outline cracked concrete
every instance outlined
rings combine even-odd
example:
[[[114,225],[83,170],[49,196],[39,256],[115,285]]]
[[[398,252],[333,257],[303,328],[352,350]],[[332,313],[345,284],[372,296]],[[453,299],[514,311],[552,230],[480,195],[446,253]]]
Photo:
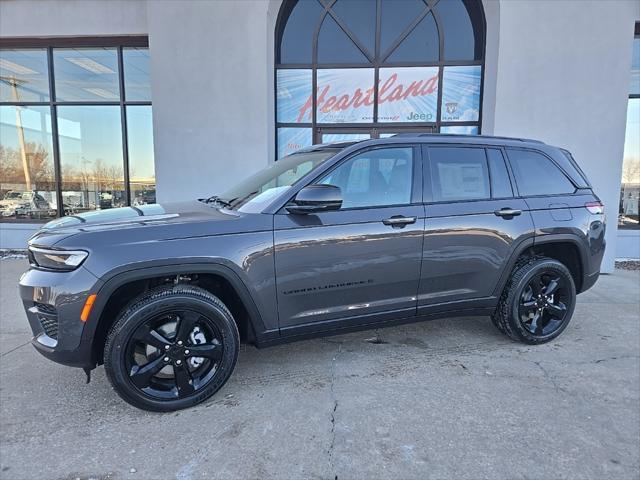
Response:
[[[335,419],[338,406],[338,401],[335,396],[334,387],[336,376],[336,362],[342,350],[342,342],[338,342],[338,349],[332,360],[331,365],[330,394],[330,396],[333,402],[333,407],[330,414],[330,422],[331,426],[330,431],[330,443],[327,452],[330,471],[334,471],[333,454],[336,436],[335,427]]]
[[[215,397],[194,409],[168,414],[143,413],[122,402],[111,389],[100,367],[88,386],[81,371],[50,363],[27,345],[30,335],[14,286],[27,263],[23,260],[1,260],[0,269],[0,479],[141,479],[264,478],[365,479],[386,478],[525,479],[589,478],[628,479],[640,476],[640,272],[619,271],[600,280],[594,289],[580,296],[573,321],[562,336],[550,344],[533,347],[515,343],[498,333],[487,318],[445,319],[301,342],[260,350],[243,345],[235,374]]]

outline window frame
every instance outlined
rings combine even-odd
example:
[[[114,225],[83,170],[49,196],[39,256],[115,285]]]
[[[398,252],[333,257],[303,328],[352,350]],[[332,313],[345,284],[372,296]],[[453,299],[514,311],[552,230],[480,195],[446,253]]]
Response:
[[[423,190],[425,194],[428,193],[429,197],[424,197],[424,204],[449,204],[473,202],[483,202],[497,200],[493,196],[492,174],[486,150],[491,147],[484,145],[475,145],[451,143],[441,143],[439,144],[425,144],[423,149],[427,152],[423,156],[426,163],[423,167],[424,177],[423,181],[424,185]],[[483,198],[454,199],[452,200],[434,200],[434,188],[432,172],[432,167],[431,150],[439,148],[477,149],[483,151],[487,173],[489,190],[489,197]],[[507,170],[510,176],[511,171]]]
[[[480,30],[475,37],[476,43],[474,57],[478,56],[480,60],[445,60],[444,55],[445,37],[441,20],[436,8],[438,1],[422,0],[425,8],[402,32],[398,38],[382,53],[381,48],[382,0],[375,0],[376,16],[375,51],[370,52],[332,9],[337,0],[316,0],[323,10],[315,26],[312,38],[311,63],[282,63],[280,53],[283,36],[287,22],[298,0],[285,0],[280,8],[275,28],[274,49],[274,70],[273,74],[274,90],[275,158],[278,159],[278,127],[308,128],[312,129],[312,145],[321,143],[319,136],[322,128],[336,128],[343,129],[368,127],[372,131],[371,138],[378,138],[378,130],[393,128],[401,128],[418,130],[426,128],[433,129],[438,133],[443,126],[478,126],[478,136],[482,131],[487,24],[483,6],[480,0],[476,15],[469,15],[472,26]],[[380,69],[387,67],[395,68],[408,67],[438,67],[438,89],[435,121],[427,122],[378,122],[378,104]],[[317,71],[324,69],[346,69],[348,68],[373,68],[374,74],[373,122],[363,123],[319,123],[317,117]],[[451,66],[480,66],[480,85],[478,115],[478,121],[442,121],[442,103],[444,68]],[[277,115],[277,71],[286,69],[310,69],[312,74],[311,85],[312,104],[311,109],[311,122],[298,123],[278,122]],[[384,63],[429,13],[433,15],[439,35],[439,58],[437,62],[402,62]],[[320,30],[327,15],[331,17],[370,63],[343,63],[335,64],[318,62],[318,41]],[[461,0],[465,3],[472,0]]]
[[[574,195],[580,191],[580,187],[576,185],[571,177],[551,156],[540,150],[533,148],[514,146],[507,146],[502,148],[512,180],[512,185],[514,187],[514,197],[517,192],[517,198],[530,198],[553,197],[558,197],[570,195]],[[573,192],[562,193],[527,195],[523,194],[517,179],[516,170],[514,167],[514,163],[515,163],[509,155],[509,150],[513,150],[526,151],[541,155],[550,161],[567,180],[574,188]]]
[[[423,161],[421,149],[419,145],[414,143],[392,143],[394,144],[376,145],[369,146],[349,153],[321,171],[319,172],[289,195],[281,207],[277,209],[277,213],[288,214],[285,207],[293,201],[300,190],[308,186],[316,184],[320,180],[329,175],[338,168],[355,157],[369,151],[394,148],[411,148],[413,153],[412,184],[412,189],[409,203],[386,205],[364,206],[342,208],[336,211],[341,212],[364,210],[372,210],[376,209],[409,206],[417,206],[422,205],[422,195],[423,183],[422,179]],[[268,213],[267,209],[262,213]]]
[[[624,153],[623,155],[623,162],[621,166],[620,185],[620,190],[618,196],[618,208],[616,225],[616,229],[624,231],[633,231],[637,232],[640,231],[640,223],[637,226],[633,225],[629,226],[620,224],[620,218],[623,213],[622,211],[623,207],[623,196],[624,192],[622,178],[622,174],[624,167]],[[635,93],[631,92],[629,88],[627,100],[627,111],[630,107],[631,100],[635,100],[640,99],[640,91]],[[640,22],[636,22],[634,26],[634,33],[633,42],[640,41]],[[626,137],[626,122],[625,125],[625,145],[627,140]],[[633,43],[632,45],[632,55],[633,53]]]
[[[57,205],[56,214],[58,218],[65,216],[63,200],[58,121],[58,106],[119,106],[121,130],[125,197],[127,206],[131,205],[131,191],[129,169],[128,135],[126,114],[127,106],[152,106],[152,101],[126,100],[123,49],[134,47],[149,48],[148,35],[129,35],[123,36],[88,37],[36,37],[32,38],[14,37],[0,37],[0,49],[42,49],[46,51],[49,94],[49,100],[45,102],[0,102],[0,106],[16,106],[20,107],[41,106],[48,106],[50,111],[54,173]],[[55,79],[53,50],[59,48],[116,48],[117,54],[119,100],[91,101],[58,101],[55,94]]]

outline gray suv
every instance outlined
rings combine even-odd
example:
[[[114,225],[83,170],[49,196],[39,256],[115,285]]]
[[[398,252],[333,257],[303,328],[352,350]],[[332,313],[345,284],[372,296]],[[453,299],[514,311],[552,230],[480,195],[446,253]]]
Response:
[[[569,151],[531,140],[476,136],[402,134],[386,139],[312,146],[290,155],[217,196],[183,203],[143,205],[72,215],[49,222],[29,240],[30,269],[20,279],[20,292],[38,351],[55,362],[90,370],[103,363],[110,382],[124,400],[143,409],[162,411],[181,409],[202,402],[222,387],[234,369],[241,340],[262,347],[291,340],[445,316],[490,315],[497,329],[515,340],[529,344],[545,343],[560,335],[572,318],[577,294],[590,288],[597,280],[605,247],[603,206]]]

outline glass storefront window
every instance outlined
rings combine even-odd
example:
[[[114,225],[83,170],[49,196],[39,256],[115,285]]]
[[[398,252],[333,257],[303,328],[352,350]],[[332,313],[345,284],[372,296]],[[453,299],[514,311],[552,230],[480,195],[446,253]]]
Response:
[[[317,97],[316,114],[318,123],[365,123],[373,121],[373,98],[374,70],[366,68],[351,68],[349,69],[322,69],[317,71],[317,86],[318,90]]]
[[[9,49],[0,51],[0,102],[49,102],[49,84],[47,54],[46,49]]]
[[[354,133],[368,132],[371,137],[378,138],[392,132],[451,132],[464,131],[477,134],[481,128],[480,112],[485,30],[483,6],[481,1],[453,0],[428,1],[424,0],[282,0],[275,37],[276,111],[276,131],[292,135],[288,128],[308,126],[312,143],[326,142],[328,138],[353,138]],[[283,154],[283,145],[291,145],[290,139],[276,136],[278,158]]]
[[[438,79],[438,67],[401,67],[396,68],[381,68],[379,73],[378,102],[378,122],[435,122],[437,117]]]
[[[123,206],[130,204],[137,205],[155,202],[155,181],[149,64],[149,53],[145,39],[135,38],[128,46],[85,46],[89,40],[82,39],[83,46],[73,47],[72,40],[64,39],[64,47],[42,46],[40,40],[21,48],[0,49],[0,221],[45,221],[55,216]]]
[[[630,95],[640,95],[640,37],[636,37],[633,42],[632,65],[631,77],[630,86]]]
[[[371,135],[367,133],[323,133],[322,138],[322,143],[327,143],[349,141],[357,141],[369,139],[371,138]]]
[[[278,128],[278,159],[289,155],[302,148],[312,145],[312,132],[311,128],[290,128],[284,127],[282,128]]]
[[[150,79],[149,66],[149,53],[147,48],[142,48],[137,47],[133,48],[123,48],[122,54],[123,56],[124,82],[125,86],[125,97],[127,101],[151,101]]]
[[[622,173],[622,179],[619,210],[619,219],[618,224],[619,228],[628,229],[640,229],[640,218],[639,214],[640,210],[640,98],[630,98],[628,102],[626,132]]]
[[[156,203],[156,188],[154,163],[152,113],[151,106],[126,106],[129,168],[129,179],[131,191],[131,205],[137,205]]]
[[[49,219],[55,216],[57,207],[51,127],[50,107],[34,106],[30,107],[16,106],[0,106],[0,215],[2,219],[22,220]]]
[[[312,73],[311,69],[279,69],[276,74],[277,90],[276,88],[277,107],[277,121],[283,123],[311,123],[312,105]]]
[[[481,66],[451,66],[449,67],[444,67],[443,78],[443,88],[441,112],[442,121],[453,122],[479,121],[480,91]]]
[[[116,106],[59,106],[58,111],[58,121],[63,204],[66,214],[74,214],[90,210],[104,209],[126,205],[126,196],[124,186],[124,179],[120,108]]]
[[[119,101],[120,97],[118,75],[117,49],[113,48],[79,48],[75,49],[53,49],[55,84],[55,95],[56,101]]]
[[[478,125],[472,126],[462,126],[456,125],[454,126],[441,126],[440,133],[450,134],[471,135],[478,135]]]

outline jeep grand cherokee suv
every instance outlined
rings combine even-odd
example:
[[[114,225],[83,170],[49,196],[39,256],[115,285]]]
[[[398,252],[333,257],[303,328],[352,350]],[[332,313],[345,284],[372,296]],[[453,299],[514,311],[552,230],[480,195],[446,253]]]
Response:
[[[549,342],[566,328],[574,311],[576,296],[596,283],[605,246],[603,206],[568,151],[531,140],[443,135],[398,135],[388,139],[312,146],[290,155],[218,196],[183,203],[144,205],[68,216],[48,223],[29,240],[30,269],[20,279],[20,292],[38,351],[57,362],[90,370],[103,362],[110,382],[124,400],[143,409],[165,411],[193,406],[213,395],[232,374],[242,339],[259,347],[310,336],[443,316],[490,315],[498,329],[515,340],[530,344]]]

